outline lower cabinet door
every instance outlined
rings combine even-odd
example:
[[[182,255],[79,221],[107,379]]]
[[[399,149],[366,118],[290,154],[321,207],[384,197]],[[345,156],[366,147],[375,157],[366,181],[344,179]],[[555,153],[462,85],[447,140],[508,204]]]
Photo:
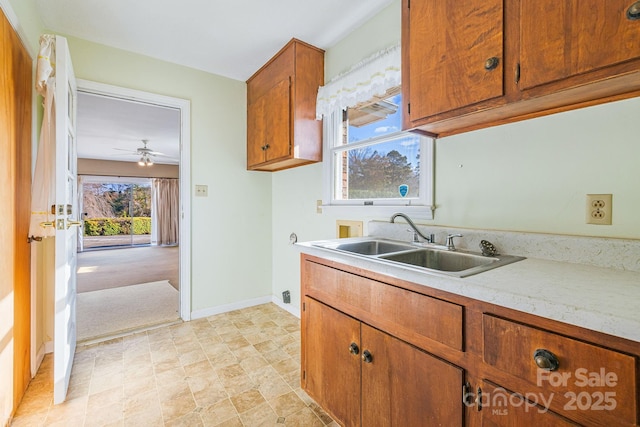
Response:
[[[534,402],[485,380],[482,387],[482,406],[479,412],[481,415],[483,427],[516,427],[525,426],[548,427],[570,427],[579,425],[557,414]]]
[[[360,322],[334,309],[307,297],[305,301],[303,335],[303,386],[306,392],[340,424],[348,427],[360,425]]]
[[[361,333],[362,337],[362,426],[463,426],[463,412],[462,389],[464,373],[462,369],[422,351],[400,340],[362,323]]]

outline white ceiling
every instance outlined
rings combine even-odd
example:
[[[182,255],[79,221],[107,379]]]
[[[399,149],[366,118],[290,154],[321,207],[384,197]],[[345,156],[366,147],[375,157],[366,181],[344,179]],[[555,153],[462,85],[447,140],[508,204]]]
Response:
[[[165,156],[153,156],[154,163],[171,164],[178,164],[180,156],[179,144],[180,138],[180,110],[80,92],[78,96],[77,133],[77,142],[78,158],[99,159],[117,161],[137,162],[140,158],[135,149],[143,147],[143,139],[148,141],[148,148]]]
[[[393,0],[146,0],[37,0],[37,4],[46,28],[54,31],[243,81],[249,77],[293,37],[323,49],[330,47],[392,2]]]
[[[235,79],[245,81],[289,41],[294,37],[323,49],[328,49],[394,0],[179,0],[36,0],[45,27],[53,31]],[[179,159],[179,117],[177,111],[84,94],[80,96],[78,103],[78,158],[137,161],[139,156],[127,156],[115,148],[133,150],[142,146],[141,139],[148,139],[150,149],[166,154],[175,159]],[[157,157],[156,163],[178,163]]]

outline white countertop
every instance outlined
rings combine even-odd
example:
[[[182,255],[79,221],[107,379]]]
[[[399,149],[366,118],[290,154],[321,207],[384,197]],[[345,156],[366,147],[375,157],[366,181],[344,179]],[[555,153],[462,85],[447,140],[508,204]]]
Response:
[[[322,248],[314,245],[325,241],[299,243],[295,246],[303,253],[316,256],[448,292],[608,334],[640,342],[640,273],[585,265],[530,258],[464,278],[459,278],[438,274],[433,274],[413,268],[379,261],[364,256]]]

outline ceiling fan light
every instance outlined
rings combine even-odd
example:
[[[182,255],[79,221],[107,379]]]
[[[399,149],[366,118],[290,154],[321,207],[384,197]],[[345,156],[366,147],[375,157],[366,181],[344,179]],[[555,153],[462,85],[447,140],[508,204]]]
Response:
[[[143,157],[142,156],[138,162],[138,165],[142,166],[146,166],[146,164],[144,156]]]
[[[153,165],[154,164],[152,160],[150,160],[152,159],[148,157],[146,161],[146,165],[149,166]]]

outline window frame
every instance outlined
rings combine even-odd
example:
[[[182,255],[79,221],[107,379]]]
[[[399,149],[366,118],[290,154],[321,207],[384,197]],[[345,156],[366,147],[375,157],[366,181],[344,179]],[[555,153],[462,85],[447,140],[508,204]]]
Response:
[[[337,183],[337,169],[335,153],[380,144],[408,134],[408,131],[401,131],[376,138],[347,144],[341,144],[342,136],[343,112],[339,109],[328,116],[323,116],[323,155],[325,160],[323,164],[323,212],[342,214],[349,214],[373,216],[377,217],[389,216],[398,211],[411,214],[413,218],[424,219],[433,219],[434,169],[434,139],[423,135],[417,135],[420,139],[420,167],[421,173],[420,180],[419,199],[392,198],[388,199],[360,199],[344,200],[335,198],[335,191]]]

